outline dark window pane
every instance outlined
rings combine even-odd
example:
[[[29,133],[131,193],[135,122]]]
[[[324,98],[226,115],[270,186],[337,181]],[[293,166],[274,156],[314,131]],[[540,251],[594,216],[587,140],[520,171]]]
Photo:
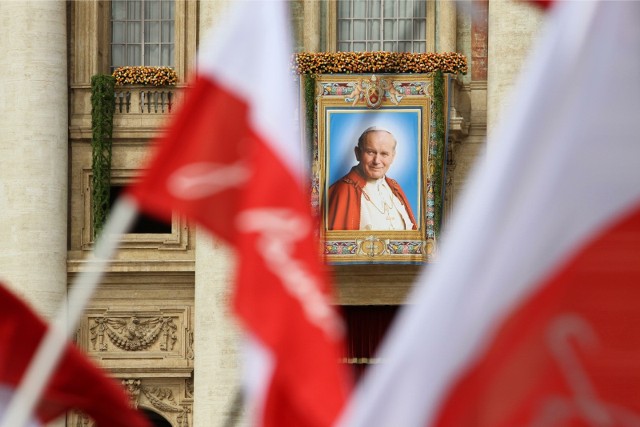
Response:
[[[135,223],[129,231],[128,233],[153,234],[170,234],[172,230],[171,224],[159,220],[153,217],[148,216],[144,214],[139,214]],[[110,206],[112,206],[123,191],[125,186],[120,185],[112,185],[110,189]]]
[[[357,378],[359,378],[369,364],[375,361],[377,351],[382,340],[394,318],[398,310],[398,306],[343,306],[342,311],[345,321],[347,332],[347,360],[349,365],[353,367]]]

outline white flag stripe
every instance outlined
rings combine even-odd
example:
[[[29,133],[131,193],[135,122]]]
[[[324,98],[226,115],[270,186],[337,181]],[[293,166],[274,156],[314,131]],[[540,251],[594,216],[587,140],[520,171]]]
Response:
[[[15,391],[13,388],[5,386],[0,383],[0,414],[5,412],[13,395]],[[27,423],[25,427],[39,427],[42,425],[33,418],[29,421],[26,421]]]
[[[227,87],[237,91],[237,95],[249,104],[253,128],[260,132],[264,140],[273,146],[273,150],[299,179],[303,183],[303,174],[306,173],[305,158],[302,154],[302,146],[296,133],[294,115],[297,109],[294,103],[296,98],[293,85],[294,77],[289,68],[292,52],[289,34],[282,34],[289,30],[287,11],[288,3],[284,3],[280,0],[266,0],[262,1],[240,1],[235,3],[229,14],[201,45],[200,52],[206,52],[198,57],[198,66],[200,74],[209,76]],[[244,28],[252,28],[252,31],[243,31]],[[256,34],[260,42],[256,44]]]
[[[552,12],[546,29],[515,91],[518,99],[511,103],[513,111],[505,112],[505,123],[495,133],[494,151],[470,179],[470,184],[451,222],[450,232],[443,240],[440,262],[420,278],[421,285],[410,298],[411,304],[400,315],[381,351],[381,355],[387,362],[374,368],[365,378],[343,420],[344,426],[417,426],[430,425],[448,391],[467,366],[481,356],[494,328],[513,307],[533,291],[533,285],[549,274],[597,229],[640,200],[640,151],[630,117],[640,117],[640,58],[636,53],[640,48],[640,4],[633,2],[560,2]]]
[[[244,331],[244,336],[241,342],[242,358],[244,400],[246,407],[246,412],[248,419],[248,425],[253,426],[257,426],[261,425],[262,414],[264,413],[265,401],[268,395],[268,389],[275,365],[274,354],[258,340],[253,337],[248,331]]]

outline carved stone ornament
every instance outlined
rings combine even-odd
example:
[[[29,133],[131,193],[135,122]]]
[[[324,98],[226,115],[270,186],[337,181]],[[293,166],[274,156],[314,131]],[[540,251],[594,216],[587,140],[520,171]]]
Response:
[[[178,405],[175,400],[173,393],[170,388],[152,387],[143,387],[142,391],[152,405],[154,407],[162,412],[169,413],[178,413],[176,418],[178,427],[189,427],[189,414],[191,411],[187,405]]]
[[[78,412],[76,420],[75,427],[90,427],[94,424],[93,423],[90,418],[87,415],[79,413]]]
[[[129,397],[132,408],[137,408],[138,406],[141,388],[141,379],[125,379],[121,382],[126,392]]]
[[[128,351],[139,351],[147,349],[156,342],[160,341],[160,350],[165,351],[173,350],[177,339],[177,327],[172,318],[164,316],[142,320],[135,316],[128,319],[118,318],[105,317],[95,318],[93,324],[90,328],[91,340],[94,350],[103,351],[109,350],[105,338],[105,334],[110,342],[119,348]]]
[[[194,334],[192,330],[188,330],[187,333],[187,346],[186,355],[187,359],[193,360],[194,358]]]
[[[193,398],[194,394],[194,382],[193,377],[190,378],[185,380],[185,397],[188,398]]]

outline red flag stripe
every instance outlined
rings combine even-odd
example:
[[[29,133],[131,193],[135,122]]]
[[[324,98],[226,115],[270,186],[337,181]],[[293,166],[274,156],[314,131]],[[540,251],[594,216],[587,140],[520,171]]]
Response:
[[[581,249],[574,257],[542,284],[533,296],[514,310],[503,323],[488,347],[488,352],[480,357],[450,392],[436,425],[441,426],[462,426],[493,427],[521,425],[547,426],[556,425],[594,425],[607,419],[615,425],[640,425],[640,404],[636,393],[640,378],[640,328],[634,327],[639,323],[640,279],[640,206],[616,223],[604,229]]]
[[[640,9],[638,2],[558,2],[552,9],[532,57],[525,63],[523,76],[514,88],[516,97],[502,124],[491,134],[494,148],[474,173],[442,240],[439,262],[423,274],[418,285],[391,330],[380,354],[387,362],[369,371],[348,409],[342,425],[352,427],[440,425],[457,425],[485,414],[490,423],[505,419],[508,426],[518,408],[530,407],[534,402],[514,400],[534,396],[539,390],[522,391],[523,384],[540,385],[542,378],[521,378],[538,372],[529,367],[548,363],[549,357],[534,336],[528,342],[528,361],[519,347],[508,349],[506,340],[495,341],[496,334],[519,308],[529,308],[529,298],[537,298],[550,275],[578,253],[617,218],[635,208],[640,200],[640,158],[634,121],[640,111],[639,84],[635,76],[640,69],[640,56],[626,54],[640,49],[640,29],[636,22]],[[495,367],[473,374],[473,367],[485,366],[482,357],[507,353],[521,358],[503,363],[506,373]],[[460,398],[456,395],[477,396],[472,387],[487,387],[492,396],[491,406],[483,409],[477,400]],[[583,331],[582,322],[571,318],[563,332]],[[536,321],[531,319],[512,334],[535,332]],[[553,387],[559,376],[549,378],[549,396],[558,395]],[[610,84],[609,77],[614,72],[626,85]],[[514,425],[536,426],[537,418]],[[449,401],[455,402],[456,416],[452,416]],[[557,306],[567,303],[565,299],[553,301]],[[503,405],[496,403],[500,391]],[[620,370],[628,363],[622,358]],[[562,409],[571,409],[561,402]]]
[[[262,426],[329,426],[333,424],[346,400],[349,388],[347,368],[337,363],[344,354],[343,335],[338,315],[331,303],[332,290],[320,256],[319,245],[315,238],[309,196],[301,179],[302,144],[295,136],[292,81],[288,71],[289,54],[283,51],[288,19],[282,2],[237,2],[238,9],[210,44],[205,42],[199,54],[200,74],[166,133],[157,143],[156,152],[145,175],[131,190],[142,209],[168,219],[173,210],[187,216],[230,244],[238,256],[238,269],[234,294],[234,307],[251,343],[249,358],[261,353],[259,366],[246,378],[250,390],[268,393],[251,397],[250,409],[257,411],[250,417]],[[256,67],[257,58],[261,58],[264,66]]]
[[[57,368],[53,374],[36,409],[37,416],[44,423],[55,419],[71,409],[82,411],[94,419],[97,427],[146,427],[150,425],[141,414],[131,408],[128,398],[122,388],[97,367],[73,345],[69,344]],[[0,386],[15,388],[19,383],[46,331],[47,325],[35,315],[29,307],[0,284],[0,342],[4,343],[0,350]]]

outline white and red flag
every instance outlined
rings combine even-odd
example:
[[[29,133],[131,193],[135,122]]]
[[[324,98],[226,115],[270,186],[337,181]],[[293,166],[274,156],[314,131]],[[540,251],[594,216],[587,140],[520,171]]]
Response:
[[[315,237],[302,144],[295,123],[296,105],[290,63],[290,28],[286,2],[276,1],[234,2],[231,14],[200,48],[198,58],[198,76],[164,136],[157,141],[156,151],[146,173],[130,192],[145,211],[169,219],[172,211],[185,215],[231,245],[237,254],[238,268],[233,298],[233,306],[246,333],[250,375],[244,375],[253,425],[280,427],[328,426],[333,424],[346,401],[350,381],[345,367],[338,363],[344,352],[343,329],[340,317],[332,304],[332,292]]]
[[[473,426],[477,427],[640,426],[640,167],[640,138],[637,125],[640,114],[640,2],[557,2],[548,11],[547,24],[515,90],[511,106],[492,135],[487,156],[472,177],[444,235],[439,262],[426,269],[378,355],[383,362],[368,371],[340,423],[347,427]]]
[[[58,365],[53,372],[35,408],[31,426],[52,421],[72,409],[80,411],[90,416],[95,422],[97,427],[149,427],[150,425],[144,416],[130,406],[129,398],[121,387],[103,371],[92,363],[83,353],[72,344],[68,343]],[[26,370],[47,329],[47,325],[22,301],[10,292],[4,285],[0,284],[0,421],[7,405],[21,381]]]

